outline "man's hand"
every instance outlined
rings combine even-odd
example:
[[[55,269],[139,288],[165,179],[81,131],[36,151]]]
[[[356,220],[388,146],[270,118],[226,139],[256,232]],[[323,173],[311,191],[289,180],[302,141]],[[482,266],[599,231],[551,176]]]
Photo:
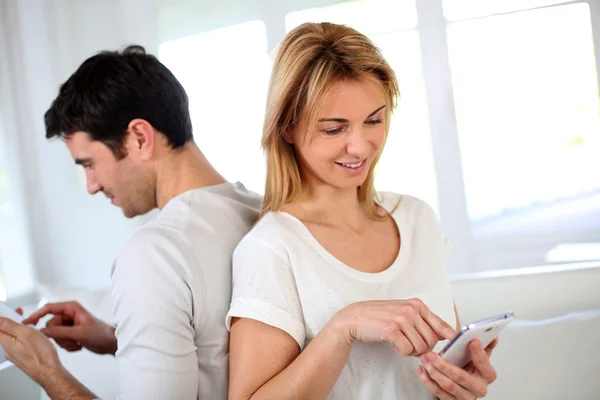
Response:
[[[68,351],[79,351],[84,347],[93,352],[99,354],[115,354],[117,349],[117,341],[114,333],[116,328],[105,323],[91,314],[77,302],[65,302],[63,303],[50,303],[35,312],[23,321],[23,324],[36,324],[43,317],[49,314],[53,314],[53,318],[48,321],[45,328],[41,329],[42,333],[55,340],[58,345]]]
[[[75,379],[61,364],[54,346],[43,334],[33,328],[25,326],[8,319],[0,317],[0,345],[4,350],[6,359],[14,364],[31,378],[43,387],[51,398],[55,400],[93,400],[97,397]]]

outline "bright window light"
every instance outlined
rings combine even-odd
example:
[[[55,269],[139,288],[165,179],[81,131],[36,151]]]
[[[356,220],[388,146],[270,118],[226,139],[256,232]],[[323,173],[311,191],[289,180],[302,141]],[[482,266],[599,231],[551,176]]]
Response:
[[[252,21],[163,43],[159,49],[159,57],[180,81],[188,93],[195,140],[214,167],[230,181],[242,181],[248,188],[260,193],[264,192],[265,168],[264,158],[260,145],[271,61],[267,52],[267,41],[265,25],[262,21]]]

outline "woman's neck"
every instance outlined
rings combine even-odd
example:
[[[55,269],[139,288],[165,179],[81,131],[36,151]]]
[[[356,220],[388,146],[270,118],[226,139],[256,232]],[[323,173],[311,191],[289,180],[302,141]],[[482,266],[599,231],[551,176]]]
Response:
[[[317,185],[305,185],[305,189],[293,208],[296,210],[300,219],[305,221],[334,226],[342,226],[349,227],[358,231],[369,219],[358,198],[358,188],[341,189],[322,183]]]

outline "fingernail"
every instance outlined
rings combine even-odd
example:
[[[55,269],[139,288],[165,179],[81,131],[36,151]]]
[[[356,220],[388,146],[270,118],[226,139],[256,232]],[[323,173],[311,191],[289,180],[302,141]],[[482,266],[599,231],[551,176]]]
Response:
[[[423,367],[419,366],[421,367],[418,367],[417,371],[418,375],[421,379],[424,379],[425,378],[424,373],[425,373]]]
[[[427,364],[429,361],[426,356],[427,355],[422,355],[420,358],[422,363],[425,364]]]

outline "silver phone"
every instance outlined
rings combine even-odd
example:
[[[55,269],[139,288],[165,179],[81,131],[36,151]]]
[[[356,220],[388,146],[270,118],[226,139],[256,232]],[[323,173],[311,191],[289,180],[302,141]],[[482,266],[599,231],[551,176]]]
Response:
[[[480,320],[464,326],[461,329],[447,344],[439,353],[441,357],[447,360],[451,363],[461,368],[467,365],[471,360],[471,353],[468,347],[469,343],[474,339],[479,339],[484,349],[497,336],[499,332],[511,322],[514,318],[514,313],[511,312]]]

